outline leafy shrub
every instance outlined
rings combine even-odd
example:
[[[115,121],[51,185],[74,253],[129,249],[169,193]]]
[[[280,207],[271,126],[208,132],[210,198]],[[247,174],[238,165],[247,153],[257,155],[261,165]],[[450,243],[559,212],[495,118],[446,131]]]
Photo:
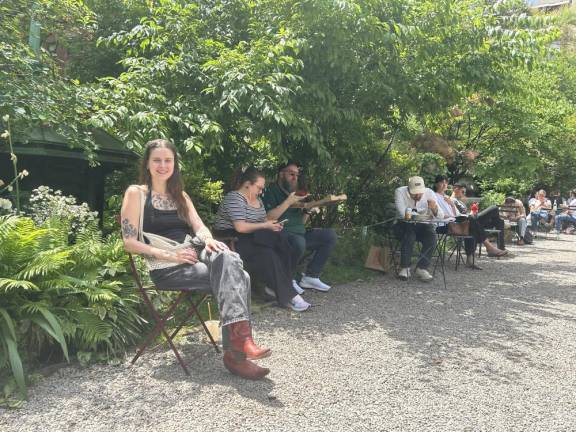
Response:
[[[0,217],[0,354],[0,378],[8,380],[11,375],[23,397],[26,393],[25,370],[39,360],[56,354],[68,360],[71,353],[85,359],[94,355],[106,358],[113,358],[137,341],[145,323],[138,313],[139,301],[126,277],[126,257],[121,240],[117,238],[102,239],[97,229],[85,229],[78,233],[75,244],[69,245],[67,234],[71,228],[69,220],[49,219],[44,227],[40,227],[30,218],[9,215]]]
[[[506,196],[505,194],[501,192],[491,191],[485,191],[482,196],[482,207],[484,208],[488,208],[489,206],[496,205],[502,205]]]

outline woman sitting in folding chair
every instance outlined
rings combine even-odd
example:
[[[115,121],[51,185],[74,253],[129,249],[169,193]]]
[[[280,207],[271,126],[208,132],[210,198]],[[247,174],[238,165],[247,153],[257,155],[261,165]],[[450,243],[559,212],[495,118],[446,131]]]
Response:
[[[158,139],[147,143],[141,166],[141,185],[132,185],[126,190],[121,211],[122,234],[126,251],[143,255],[150,270],[150,276],[157,288],[163,290],[195,290],[210,291],[218,301],[222,328],[225,367],[232,373],[248,379],[261,379],[269,373],[269,369],[260,367],[249,359],[259,359],[270,355],[270,350],[256,346],[251,336],[250,319],[250,278],[243,268],[243,263],[237,254],[228,250],[225,244],[214,240],[199,216],[190,198],[184,191],[179,169],[177,149],[170,141]],[[196,235],[192,239],[191,232]]]
[[[434,190],[436,192],[438,204],[447,217],[456,218],[456,222],[464,221],[468,221],[469,225],[469,236],[464,237],[464,247],[466,255],[466,266],[472,269],[479,270],[481,269],[475,264],[474,255],[476,245],[479,241],[485,246],[489,256],[496,257],[507,255],[507,251],[500,249],[491,243],[487,238],[488,237],[484,229],[478,219],[462,214],[451,199],[445,194],[448,187],[448,178],[443,175],[437,175],[435,179]],[[448,226],[442,226],[437,228],[437,232],[448,232]]]

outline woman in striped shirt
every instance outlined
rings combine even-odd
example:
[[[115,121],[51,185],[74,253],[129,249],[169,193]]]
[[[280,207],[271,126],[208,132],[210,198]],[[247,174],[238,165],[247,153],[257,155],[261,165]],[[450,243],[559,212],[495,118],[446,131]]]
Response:
[[[235,190],[227,193],[219,208],[214,227],[215,231],[227,233],[233,232],[238,237],[237,250],[250,272],[265,283],[269,287],[273,290],[280,305],[290,308],[295,311],[301,312],[306,310],[311,306],[294,289],[292,283],[292,266],[290,245],[284,236],[280,232],[283,228],[282,224],[274,220],[267,220],[266,212],[260,196],[265,186],[265,177],[256,168],[250,167],[238,175],[235,184]]]

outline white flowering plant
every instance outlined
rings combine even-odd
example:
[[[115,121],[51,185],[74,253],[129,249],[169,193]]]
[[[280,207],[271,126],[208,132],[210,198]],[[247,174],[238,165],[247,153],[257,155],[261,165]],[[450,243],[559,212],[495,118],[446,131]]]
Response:
[[[78,204],[76,198],[72,196],[64,196],[60,190],[55,191],[51,188],[47,186],[40,186],[32,191],[29,201],[29,205],[27,209],[27,214],[34,220],[37,225],[42,226],[51,220],[67,221],[69,225],[69,230],[68,234],[73,241],[80,234],[88,230],[93,230],[97,225],[97,220],[98,212],[91,211],[87,203]]]
[[[19,181],[30,174],[26,169],[18,172],[18,159],[14,151],[12,141],[12,136],[10,126],[10,119],[9,115],[4,115],[2,119],[5,125],[6,124],[8,129],[3,132],[0,137],[8,142],[10,153],[10,158],[13,166],[14,174],[14,178],[6,184],[1,178],[0,181],[0,195],[6,192],[11,193],[15,189],[16,212],[20,213],[20,198]],[[8,199],[4,198],[0,198],[0,214],[10,213],[14,212],[12,202]]]

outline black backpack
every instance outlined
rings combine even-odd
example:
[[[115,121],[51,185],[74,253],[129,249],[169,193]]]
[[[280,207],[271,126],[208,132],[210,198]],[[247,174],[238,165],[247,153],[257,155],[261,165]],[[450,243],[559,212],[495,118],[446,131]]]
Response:
[[[525,234],[523,238],[525,244],[532,244],[533,242],[533,236],[530,230],[528,229],[526,229]]]

